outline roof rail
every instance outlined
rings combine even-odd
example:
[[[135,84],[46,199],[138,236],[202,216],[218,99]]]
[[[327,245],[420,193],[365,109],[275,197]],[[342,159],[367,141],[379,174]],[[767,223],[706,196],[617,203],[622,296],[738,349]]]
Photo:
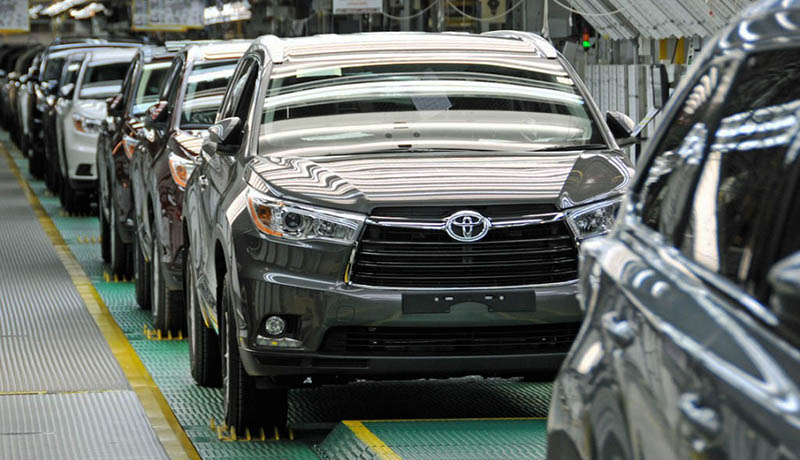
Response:
[[[510,30],[497,30],[495,31],[485,32],[480,35],[507,38],[514,38],[525,41],[532,44],[541,54],[547,58],[555,58],[559,54],[554,46],[540,35],[529,32]]]
[[[199,45],[219,43],[222,40],[168,40],[170,41],[165,41],[163,46],[170,52],[176,52],[181,50],[189,46],[194,45]]]

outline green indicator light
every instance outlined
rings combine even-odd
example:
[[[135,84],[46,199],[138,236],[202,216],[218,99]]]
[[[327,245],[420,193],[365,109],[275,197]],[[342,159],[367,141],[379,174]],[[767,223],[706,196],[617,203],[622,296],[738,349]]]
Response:
[[[585,40],[582,42],[582,46],[586,49],[591,48],[591,42],[587,40]]]

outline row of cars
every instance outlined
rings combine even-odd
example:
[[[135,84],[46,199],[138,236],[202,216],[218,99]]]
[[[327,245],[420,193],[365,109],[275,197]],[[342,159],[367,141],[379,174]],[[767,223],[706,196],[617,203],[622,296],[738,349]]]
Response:
[[[362,34],[284,39],[268,36],[249,42],[182,43],[167,47],[138,47],[118,93],[107,101],[96,149],[103,256],[117,273],[134,272],[139,305],[150,310],[159,329],[188,329],[192,375],[200,385],[223,386],[225,423],[237,427],[287,423],[287,389],[301,385],[368,379],[491,375],[541,378],[558,371],[548,425],[548,455],[557,458],[797,458],[800,397],[798,197],[797,68],[797,2],[769,1],[755,5],[708,46],[676,92],[636,172],[619,146],[630,141],[632,122],[621,114],[600,112],[572,68],[548,42],[532,34],[504,31],[485,34]]]

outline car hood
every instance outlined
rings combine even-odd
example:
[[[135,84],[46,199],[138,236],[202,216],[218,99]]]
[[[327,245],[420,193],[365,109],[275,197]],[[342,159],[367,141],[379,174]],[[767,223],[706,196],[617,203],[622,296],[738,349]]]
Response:
[[[363,154],[314,157],[294,157],[260,156],[251,160],[245,174],[247,182],[255,188],[284,198],[327,207],[365,213],[382,206],[406,206],[516,204],[521,203],[539,204],[550,203],[561,210],[621,193],[629,184],[633,176],[633,169],[627,159],[619,152],[592,151],[577,153],[504,153],[492,152],[470,153],[419,153]]]

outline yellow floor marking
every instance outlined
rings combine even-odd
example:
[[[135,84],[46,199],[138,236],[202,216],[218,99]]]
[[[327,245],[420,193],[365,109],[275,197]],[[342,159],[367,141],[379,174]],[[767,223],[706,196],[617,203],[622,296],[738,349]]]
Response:
[[[24,178],[14,160],[3,143],[0,143],[0,153],[5,156],[11,170],[21,185],[25,194],[42,226],[52,243],[59,258],[64,265],[87,308],[103,335],[131,385],[141,402],[153,428],[171,460],[200,460],[199,454],[177,420],[164,397],[120,328],[111,315],[107,307],[64,240],[62,236],[42,206],[30,185]]]
[[[374,450],[379,460],[401,460],[403,459],[381,440],[360,421],[343,421],[342,423],[348,427],[355,435],[359,440]]]

